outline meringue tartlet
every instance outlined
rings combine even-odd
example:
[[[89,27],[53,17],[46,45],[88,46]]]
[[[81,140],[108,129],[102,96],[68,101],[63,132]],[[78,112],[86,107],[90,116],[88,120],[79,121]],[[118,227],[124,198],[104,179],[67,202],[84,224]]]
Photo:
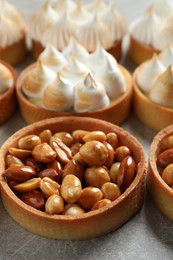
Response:
[[[158,53],[162,51],[166,48],[173,43],[172,22],[173,18],[172,17],[172,12],[173,4],[172,0],[162,0],[164,1],[157,0],[151,7],[147,9],[143,15],[132,22],[130,26],[130,41],[128,53],[130,58],[137,64],[139,64],[151,58],[154,53]]]
[[[15,70],[7,63],[1,60],[0,61],[0,111],[1,109],[0,116],[0,124],[4,123],[4,122],[10,118],[15,111],[16,110],[17,102],[16,94],[15,90],[16,76]]]
[[[26,31],[24,20],[22,14],[18,11],[16,7],[9,3],[5,0],[0,0],[0,29],[1,33],[0,42],[0,59],[12,65],[15,65],[19,63],[25,58],[27,51],[25,39]]]
[[[118,64],[114,57],[107,52],[99,45],[94,53],[89,54],[85,48],[79,44],[72,38],[67,46],[62,53],[50,44],[40,55],[37,62],[25,68],[19,76],[17,82],[17,95],[22,115],[27,122],[30,123],[43,119],[57,116],[74,115],[95,117],[119,124],[126,119],[130,109],[132,94],[132,85],[131,76],[125,68]]]
[[[172,205],[173,197],[173,188],[172,184],[173,184],[172,168],[173,164],[172,158],[173,142],[172,144],[173,136],[173,125],[170,125],[159,132],[154,138],[150,147],[149,160],[149,164],[147,176],[147,184],[150,195],[154,203],[159,210],[168,218],[173,221],[173,209]]]
[[[94,52],[99,42],[102,47],[108,51],[118,60],[121,58],[121,43],[123,38],[127,31],[127,24],[125,20],[115,7],[114,2],[107,4],[102,0],[95,0],[89,4],[85,4],[80,0],[75,2],[71,1],[63,1],[59,0],[54,3],[50,1],[46,1],[44,5],[31,17],[29,24],[29,35],[33,44],[33,56],[37,59],[40,54],[48,44],[55,46],[61,52],[68,44],[71,37],[73,37],[90,52]]]
[[[172,48],[169,48],[162,52],[158,55],[154,54],[153,58],[141,64],[135,71],[133,76],[134,94],[133,107],[136,115],[143,123],[157,131],[158,131],[173,123],[173,98],[172,94],[173,78],[173,69],[171,65],[173,56],[172,53]]]
[[[32,232],[39,235],[62,240],[78,240],[89,239],[106,234],[107,233],[115,230],[121,226],[126,222],[140,210],[143,204],[144,196],[145,164],[145,157],[142,145],[131,135],[119,127],[108,122],[91,118],[71,117],[64,117],[48,119],[30,125],[20,130],[10,137],[3,145],[0,152],[0,173],[1,197],[5,207],[13,219],[23,227]],[[103,132],[106,136],[110,133],[118,137],[118,146],[125,147],[130,151],[136,166],[135,169],[135,178],[125,191],[116,199],[110,203],[100,208],[89,211],[83,212],[83,214],[73,215],[51,214],[28,205],[18,197],[9,185],[4,175],[4,172],[7,166],[6,163],[7,155],[10,149],[14,150],[18,147],[18,143],[23,143],[25,146],[27,142],[25,138],[41,134],[42,138],[44,130],[49,130],[52,134],[61,133],[69,133],[72,137],[74,132],[76,132],[76,138],[79,136],[77,133],[98,130]],[[14,168],[20,166],[12,164],[10,169]],[[102,161],[98,161],[99,165],[101,165]],[[38,153],[44,152],[44,149]],[[61,184],[61,193],[63,188]],[[28,200],[32,197],[29,195]],[[100,148],[96,148],[97,152]],[[38,194],[40,192],[35,190]],[[91,143],[93,141],[85,143]]]

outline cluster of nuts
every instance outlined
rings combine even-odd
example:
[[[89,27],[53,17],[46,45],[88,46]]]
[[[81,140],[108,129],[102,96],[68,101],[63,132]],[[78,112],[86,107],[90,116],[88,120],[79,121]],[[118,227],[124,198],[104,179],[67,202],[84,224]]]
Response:
[[[42,131],[39,135],[32,134],[21,138],[18,142],[17,147],[10,147],[6,159],[6,168],[4,175],[10,187],[21,200],[27,204],[35,208],[50,214],[79,215],[92,210],[98,209],[109,204],[120,196],[129,186],[135,177],[136,171],[136,164],[133,158],[132,152],[128,147],[121,144],[116,133],[110,133],[106,134],[101,131],[94,131],[76,130],[71,133],[67,132],[58,132],[54,134],[48,129]]]
[[[157,160],[157,165],[162,178],[167,184],[168,185],[173,189],[173,135],[168,136],[163,142],[162,146],[163,146],[162,152],[158,155]]]

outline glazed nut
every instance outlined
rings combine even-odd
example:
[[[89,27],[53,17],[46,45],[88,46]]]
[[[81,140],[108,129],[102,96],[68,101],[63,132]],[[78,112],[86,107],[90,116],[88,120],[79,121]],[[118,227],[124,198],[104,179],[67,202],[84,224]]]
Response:
[[[115,164],[114,162],[109,170],[109,173],[111,182],[116,183],[117,183],[117,177],[120,166],[120,162],[116,162]]]
[[[41,171],[38,173],[38,177],[42,178],[47,177],[51,178],[53,180],[58,182],[59,176],[56,170],[52,168],[47,168],[49,169],[45,169]]]
[[[75,204],[67,204],[64,208],[63,215],[70,215],[74,216],[81,215],[81,214],[85,213],[84,209],[82,209],[79,205]]]
[[[106,140],[110,145],[111,143],[111,147],[112,146],[114,150],[118,147],[118,143],[119,143],[118,137],[116,133],[108,133],[107,136]]]
[[[50,163],[53,162],[57,155],[55,151],[46,143],[43,143],[36,145],[32,151],[32,156],[37,160],[40,162],[46,163]]]
[[[168,185],[171,187],[173,184],[173,164],[169,164],[163,171],[161,175],[163,179],[167,184]]]
[[[47,199],[47,200],[45,204],[45,209],[46,213],[51,214],[61,214],[63,212],[64,208],[64,202],[61,196],[55,194],[51,196]]]
[[[92,166],[94,167],[90,167],[85,170],[85,176],[84,174],[85,183],[89,186],[91,186],[101,188],[101,186],[105,183],[110,181],[110,177],[108,171],[105,167],[98,167]]]
[[[172,135],[168,137],[166,141],[166,149],[168,149],[173,148],[173,135]]]
[[[62,141],[66,146],[70,147],[73,143],[73,138],[70,133],[66,132],[57,132],[59,133],[55,133],[52,137],[52,140],[50,141]]]
[[[13,190],[14,189],[19,192],[27,192],[32,191],[40,187],[40,184],[41,178],[34,178],[27,180],[27,181],[13,186]]]
[[[131,150],[126,146],[120,146],[116,148],[115,153],[115,160],[119,162],[120,162],[126,157],[131,155]]]
[[[30,206],[36,209],[40,210],[44,207],[45,203],[44,198],[42,192],[35,190],[34,191],[23,193],[20,195],[20,199],[25,203]]]
[[[43,193],[48,197],[54,194],[55,194],[59,195],[59,191],[60,185],[56,182],[52,180],[52,179],[48,177],[43,177],[45,178],[41,179],[40,184],[40,188]]]
[[[69,162],[70,160],[68,156],[64,150],[59,146],[57,142],[54,141],[52,144],[53,149],[56,151],[56,155],[59,160],[62,164],[65,164]]]
[[[55,141],[58,146],[64,151],[69,159],[72,159],[72,153],[70,148],[61,141]]]
[[[24,165],[22,161],[18,158],[15,156],[8,154],[6,157],[6,166],[9,167],[14,164],[19,165]]]
[[[107,199],[102,199],[100,200],[94,204],[91,210],[94,211],[92,210],[96,210],[108,205],[111,204],[111,200]]]
[[[52,135],[52,134],[51,130],[47,129],[43,130],[42,132],[40,132],[39,136],[41,140],[42,143],[45,142],[49,143],[50,139]]]
[[[35,135],[28,135],[26,136],[21,138],[18,142],[18,147],[21,149],[31,150],[37,145],[41,143],[41,140],[39,136]]]
[[[103,184],[101,188],[101,190],[103,194],[103,198],[108,199],[111,201],[113,201],[117,199],[121,194],[121,192],[117,184],[109,182],[108,182],[104,184]]]
[[[168,166],[168,165],[173,163],[173,148],[169,149],[168,149],[159,154],[157,158],[157,165],[161,167],[165,167]]]
[[[87,187],[82,190],[82,193],[79,200],[78,199],[78,203],[83,209],[88,210],[90,210],[96,202],[97,202],[102,199],[103,194],[102,193],[100,189],[96,187]]]
[[[72,154],[73,157],[76,153],[78,153],[82,145],[81,143],[75,143],[70,147]]]
[[[36,173],[35,169],[29,166],[19,165],[12,165],[12,166],[8,168],[4,171],[4,175],[7,179],[9,181],[26,181],[31,178],[35,176],[36,174]]]
[[[33,157],[29,157],[25,159],[24,164],[27,166],[29,166],[33,168],[38,172],[39,172],[44,169],[44,167],[43,163],[39,162],[34,158]]]
[[[134,160],[131,156],[126,156],[128,157],[124,158],[120,164],[120,166],[117,177],[117,183],[119,187],[122,191],[126,190],[132,182],[135,176],[135,174],[136,164]]]
[[[85,163],[89,165],[93,165],[100,166],[104,164],[108,156],[108,152],[107,149],[104,144],[98,141],[91,141],[87,142],[80,148],[79,153],[81,157],[81,158]]]
[[[31,150],[20,149],[18,148],[13,147],[9,148],[9,154],[15,156],[19,158],[25,158],[31,155]]]
[[[81,195],[82,189],[81,181],[75,176],[71,174],[70,174],[66,176],[65,176],[62,182],[60,190],[60,193],[63,199],[68,203],[73,203],[77,202]]]
[[[104,142],[106,139],[106,134],[104,132],[100,131],[92,131],[88,133],[83,137],[83,141],[86,142],[93,141],[97,141]]]
[[[105,147],[107,148],[108,154],[108,155],[104,164],[106,167],[110,168],[112,165],[114,161],[114,158],[115,152],[112,146],[108,142],[104,142]]]
[[[65,176],[71,174],[72,174],[80,179],[80,181],[82,181],[84,174],[84,168],[82,164],[80,162],[73,159],[71,160],[65,165],[63,171],[62,178],[63,180]]]
[[[62,178],[62,166],[60,162],[56,160],[55,160],[50,164],[48,166],[49,171],[51,169],[53,169],[56,173],[55,180],[53,176],[51,178],[58,182],[59,183],[61,182]],[[51,176],[46,176],[49,177]]]
[[[74,130],[72,133],[73,140],[79,143],[83,143],[84,142],[83,139],[86,134],[90,132],[89,131],[83,130]]]

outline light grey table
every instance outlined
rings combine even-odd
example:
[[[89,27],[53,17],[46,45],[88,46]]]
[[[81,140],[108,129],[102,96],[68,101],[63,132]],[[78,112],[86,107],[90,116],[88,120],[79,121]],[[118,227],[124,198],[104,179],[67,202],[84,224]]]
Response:
[[[104,236],[90,240],[84,241],[62,241],[43,238],[33,234],[25,230],[12,220],[4,208],[0,200],[0,260],[9,259],[17,260],[32,259],[47,259],[51,260],[56,259],[64,260],[73,259],[93,259],[91,260],[99,259],[101,260],[106,259],[129,260],[133,259],[146,260],[162,259],[166,260],[173,259],[173,223],[167,219],[154,207],[147,194],[146,195],[145,202],[141,211],[123,226],[116,231]],[[142,124],[131,114],[122,126],[137,138],[141,142],[144,147],[147,161],[150,143],[156,133]],[[153,1],[149,0],[116,0],[117,7],[127,19],[130,22],[142,13]],[[21,117],[19,111],[6,123],[0,127],[0,145],[11,135],[17,130],[26,125]],[[26,0],[24,1],[16,0],[9,1],[22,10],[27,19],[43,2],[42,0]],[[121,62],[132,72],[135,66],[125,57]],[[33,61],[30,56],[17,70],[19,71]]]

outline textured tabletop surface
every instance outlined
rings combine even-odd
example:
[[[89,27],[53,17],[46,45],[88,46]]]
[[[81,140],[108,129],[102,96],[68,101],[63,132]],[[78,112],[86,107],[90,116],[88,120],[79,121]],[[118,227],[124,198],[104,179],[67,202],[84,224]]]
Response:
[[[146,260],[150,260],[155,259],[159,260],[164,259],[164,260],[173,259],[173,223],[166,219],[154,206],[146,193],[145,203],[141,211],[123,226],[116,231],[104,236],[90,240],[84,241],[62,241],[43,238],[33,234],[25,230],[12,220],[4,208],[0,199],[0,260],[9,259],[17,260],[30,259],[47,259],[51,260],[56,259],[64,260],[73,259],[90,259],[94,260],[97,259],[101,260],[106,259],[129,260],[133,259]],[[142,124],[131,114],[122,126],[137,138],[141,142],[144,147],[147,161],[150,143],[156,133]],[[117,9],[127,18],[128,22],[132,21],[143,13],[146,8],[151,5],[154,1],[148,0],[116,0]],[[6,123],[0,127],[0,145],[11,135],[17,130],[26,125],[21,117],[19,111]],[[17,6],[24,14],[27,19],[43,2],[43,0],[8,0]],[[132,72],[135,66],[125,57],[121,62],[124,65]],[[18,72],[27,65],[32,62],[32,57],[28,57],[28,59],[20,66],[16,68]],[[124,45],[125,47],[129,40],[126,37]]]

